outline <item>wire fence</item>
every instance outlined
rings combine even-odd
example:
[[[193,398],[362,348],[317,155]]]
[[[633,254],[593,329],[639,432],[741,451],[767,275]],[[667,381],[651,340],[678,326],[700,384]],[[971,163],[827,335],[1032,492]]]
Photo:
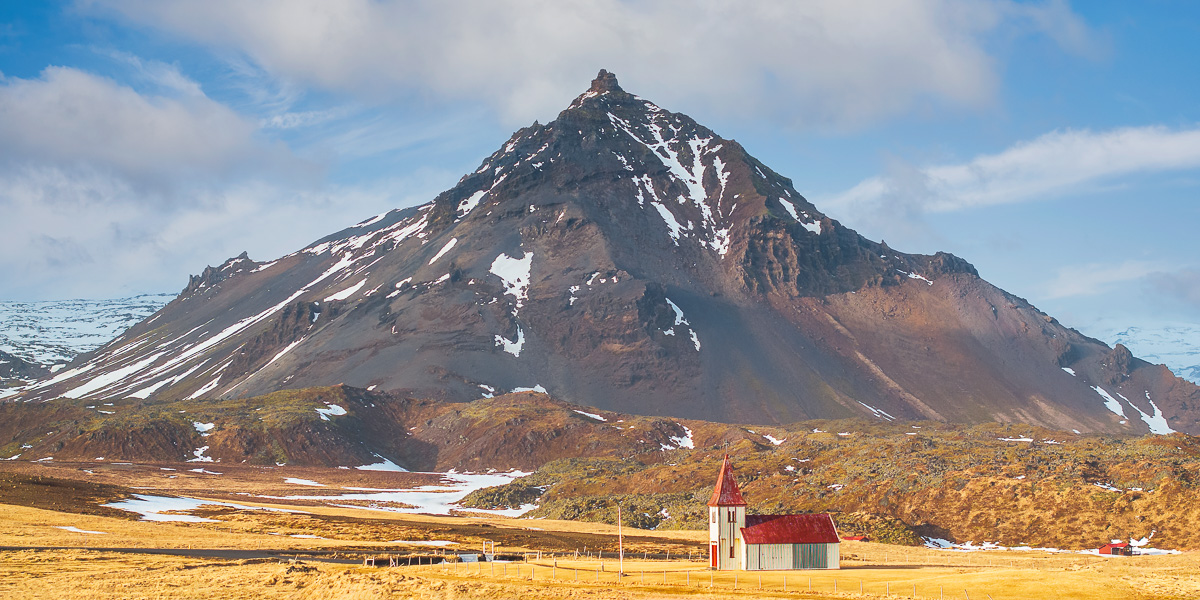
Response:
[[[637,564],[621,572],[616,562],[585,566],[559,563],[553,560],[529,562],[466,562],[450,561],[432,565],[415,565],[411,567],[414,571],[483,579],[585,585],[635,587],[677,587],[730,591],[786,593],[828,593],[897,598],[944,599],[948,598],[997,600],[988,594],[980,592],[972,595],[966,587],[858,579],[853,574],[834,570],[805,572],[759,571],[715,571],[705,567],[670,569],[646,569]]]

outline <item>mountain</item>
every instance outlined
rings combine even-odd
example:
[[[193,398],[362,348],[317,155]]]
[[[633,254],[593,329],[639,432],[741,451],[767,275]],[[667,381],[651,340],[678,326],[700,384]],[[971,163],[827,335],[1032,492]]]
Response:
[[[131,397],[156,400],[251,397],[281,389],[343,384],[415,397],[464,402],[508,391],[536,388],[568,402],[630,413],[749,423],[783,423],[812,418],[1021,422],[1079,431],[1200,433],[1200,388],[1152,364],[1065,327],[1026,302],[982,280],[969,262],[949,254],[909,255],[867,239],[822,213],[795,190],[792,182],[701,124],[624,91],[612,74],[604,72],[552,122],[522,128],[475,170],[427,204],[378,215],[274,261],[259,263],[243,254],[193,277],[178,298],[116,339],[20,393],[22,400]]]
[[[1179,377],[1200,385],[1200,326],[1188,323],[1168,323],[1151,326],[1140,326],[1113,328],[1103,331],[1099,337],[1115,344],[1122,344],[1138,355],[1154,362],[1161,362]]]
[[[130,327],[146,319],[174,298],[175,294],[146,294],[124,298],[95,300],[85,299],[54,301],[0,301],[0,350],[40,365],[66,364],[82,353],[94,350],[109,342]]]

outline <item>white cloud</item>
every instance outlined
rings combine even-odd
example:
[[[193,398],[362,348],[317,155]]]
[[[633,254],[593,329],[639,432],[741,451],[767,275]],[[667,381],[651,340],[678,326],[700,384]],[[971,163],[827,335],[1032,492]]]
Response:
[[[1003,0],[820,0],[801,2],[696,3],[691,0],[529,0],[460,2],[379,0],[271,0],[260,2],[233,0],[80,0],[80,6],[94,13],[113,15],[241,55],[276,77],[375,100],[426,96],[491,102],[510,122],[550,117],[602,66],[619,74],[631,90],[672,106],[693,107],[701,101],[734,114],[773,113],[793,122],[854,126],[906,111],[919,104],[976,107],[990,103],[997,84],[996,66],[985,48],[995,35],[1045,34],[1070,51],[1090,52],[1092,34],[1063,1],[1031,5]]]
[[[264,143],[256,138],[257,125],[204,95],[175,72],[158,69],[152,74],[172,87],[190,92],[176,97],[145,95],[111,80],[69,67],[47,67],[37,79],[5,78],[0,85],[0,162],[7,168],[24,165],[54,165],[66,171],[77,168],[107,170],[133,183],[172,187],[178,183],[281,168],[293,159],[285,147]]]
[[[217,187],[190,189],[195,201],[164,210],[118,176],[98,171],[69,171],[46,166],[0,172],[0,234],[5,250],[0,256],[0,299],[12,300],[113,297],[138,293],[182,290],[190,273],[198,273],[207,264],[216,264],[245,250],[256,260],[271,260],[371,215],[426,201],[454,180],[456,174],[439,171],[420,172],[410,177],[354,186],[301,189],[280,181],[244,180]]]
[[[1122,176],[1175,170],[1200,168],[1200,128],[1169,129],[1161,126],[1123,128],[1100,132],[1085,130],[1054,131],[1030,141],[1019,143],[999,153],[979,156],[966,163],[925,167],[896,167],[891,174],[869,178],[844,193],[817,200],[821,205],[847,219],[875,212],[885,205],[902,204],[912,213],[953,211],[974,207],[1052,199],[1088,191],[1112,183]]]
[[[1081,296],[1092,296],[1103,293],[1113,285],[1139,280],[1162,269],[1162,265],[1156,262],[1137,260],[1128,260],[1118,264],[1105,264],[1097,263],[1064,267],[1059,270],[1055,279],[1046,285],[1045,299],[1057,299]]]

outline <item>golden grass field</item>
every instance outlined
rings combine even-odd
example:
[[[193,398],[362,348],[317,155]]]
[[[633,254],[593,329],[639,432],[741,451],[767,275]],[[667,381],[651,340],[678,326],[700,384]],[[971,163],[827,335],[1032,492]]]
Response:
[[[116,514],[82,514],[75,508],[50,509],[18,504],[0,504],[0,546],[31,549],[0,549],[0,598],[115,600],[119,598],[224,599],[246,598],[419,599],[566,598],[885,597],[956,598],[1176,599],[1200,597],[1200,552],[1168,556],[1116,557],[1013,551],[961,553],[860,542],[842,543],[842,570],[816,572],[710,572],[699,559],[706,532],[625,530],[627,556],[622,577],[611,551],[616,547],[616,528],[604,524],[491,517],[434,517],[277,501],[272,505],[237,496],[237,503],[304,511],[293,513],[207,508],[191,513],[217,519],[216,523],[147,522]],[[146,493],[173,493],[222,499],[275,485],[282,474],[347,484],[398,485],[408,474],[363,474],[332,470],[246,471],[226,468],[229,479],[192,477],[166,480],[149,467],[102,475],[105,483],[136,485]],[[528,562],[366,567],[359,562],[363,556],[416,553],[431,557],[443,550],[395,541],[454,541],[453,549],[477,549],[490,538],[501,552],[533,552]],[[105,548],[182,549],[235,549],[301,553],[295,562],[279,556],[243,559],[135,554]],[[29,466],[37,472],[65,478],[80,466]],[[576,558],[574,548],[604,549],[604,559]],[[671,560],[642,560],[639,553],[669,551]],[[320,562],[335,557],[355,564]],[[76,533],[61,527],[104,533]],[[314,535],[325,539],[297,538],[293,535]]]

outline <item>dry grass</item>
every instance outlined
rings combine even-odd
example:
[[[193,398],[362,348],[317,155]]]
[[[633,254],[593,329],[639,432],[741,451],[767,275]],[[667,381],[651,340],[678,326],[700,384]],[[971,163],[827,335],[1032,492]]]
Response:
[[[498,518],[431,517],[308,504],[267,504],[228,494],[231,489],[260,492],[263,486],[277,486],[284,475],[331,481],[338,472],[227,469],[220,489],[207,488],[210,496],[246,504],[305,511],[294,513],[213,508],[196,512],[220,521],[206,524],[145,522],[127,518],[0,504],[0,546],[55,547],[51,549],[0,551],[0,598],[85,598],[93,600],[124,598],[265,598],[359,598],[478,599],[609,598],[845,597],[914,596],[925,598],[969,598],[1167,599],[1200,597],[1200,553],[1165,556],[1103,558],[1089,555],[1007,551],[958,553],[872,543],[844,542],[841,571],[770,573],[759,573],[709,572],[699,560],[641,560],[639,553],[697,549],[708,536],[704,531],[626,531],[625,577],[619,576],[609,548],[616,548],[615,527],[598,523]],[[277,559],[230,560],[116,553],[99,548],[201,548],[336,551],[355,556],[375,553],[432,552],[429,548],[389,540],[454,540],[459,548],[478,548],[484,539],[500,540],[500,551],[558,549],[533,562],[386,568],[324,563],[281,564]],[[146,493],[175,492],[199,497],[199,481],[162,480],[156,469],[143,468],[105,477],[115,484],[158,483]],[[605,548],[604,560],[580,559],[561,549],[585,544]],[[105,534],[81,534],[58,529],[69,526]],[[290,535],[318,535],[326,539],[298,539]]]

